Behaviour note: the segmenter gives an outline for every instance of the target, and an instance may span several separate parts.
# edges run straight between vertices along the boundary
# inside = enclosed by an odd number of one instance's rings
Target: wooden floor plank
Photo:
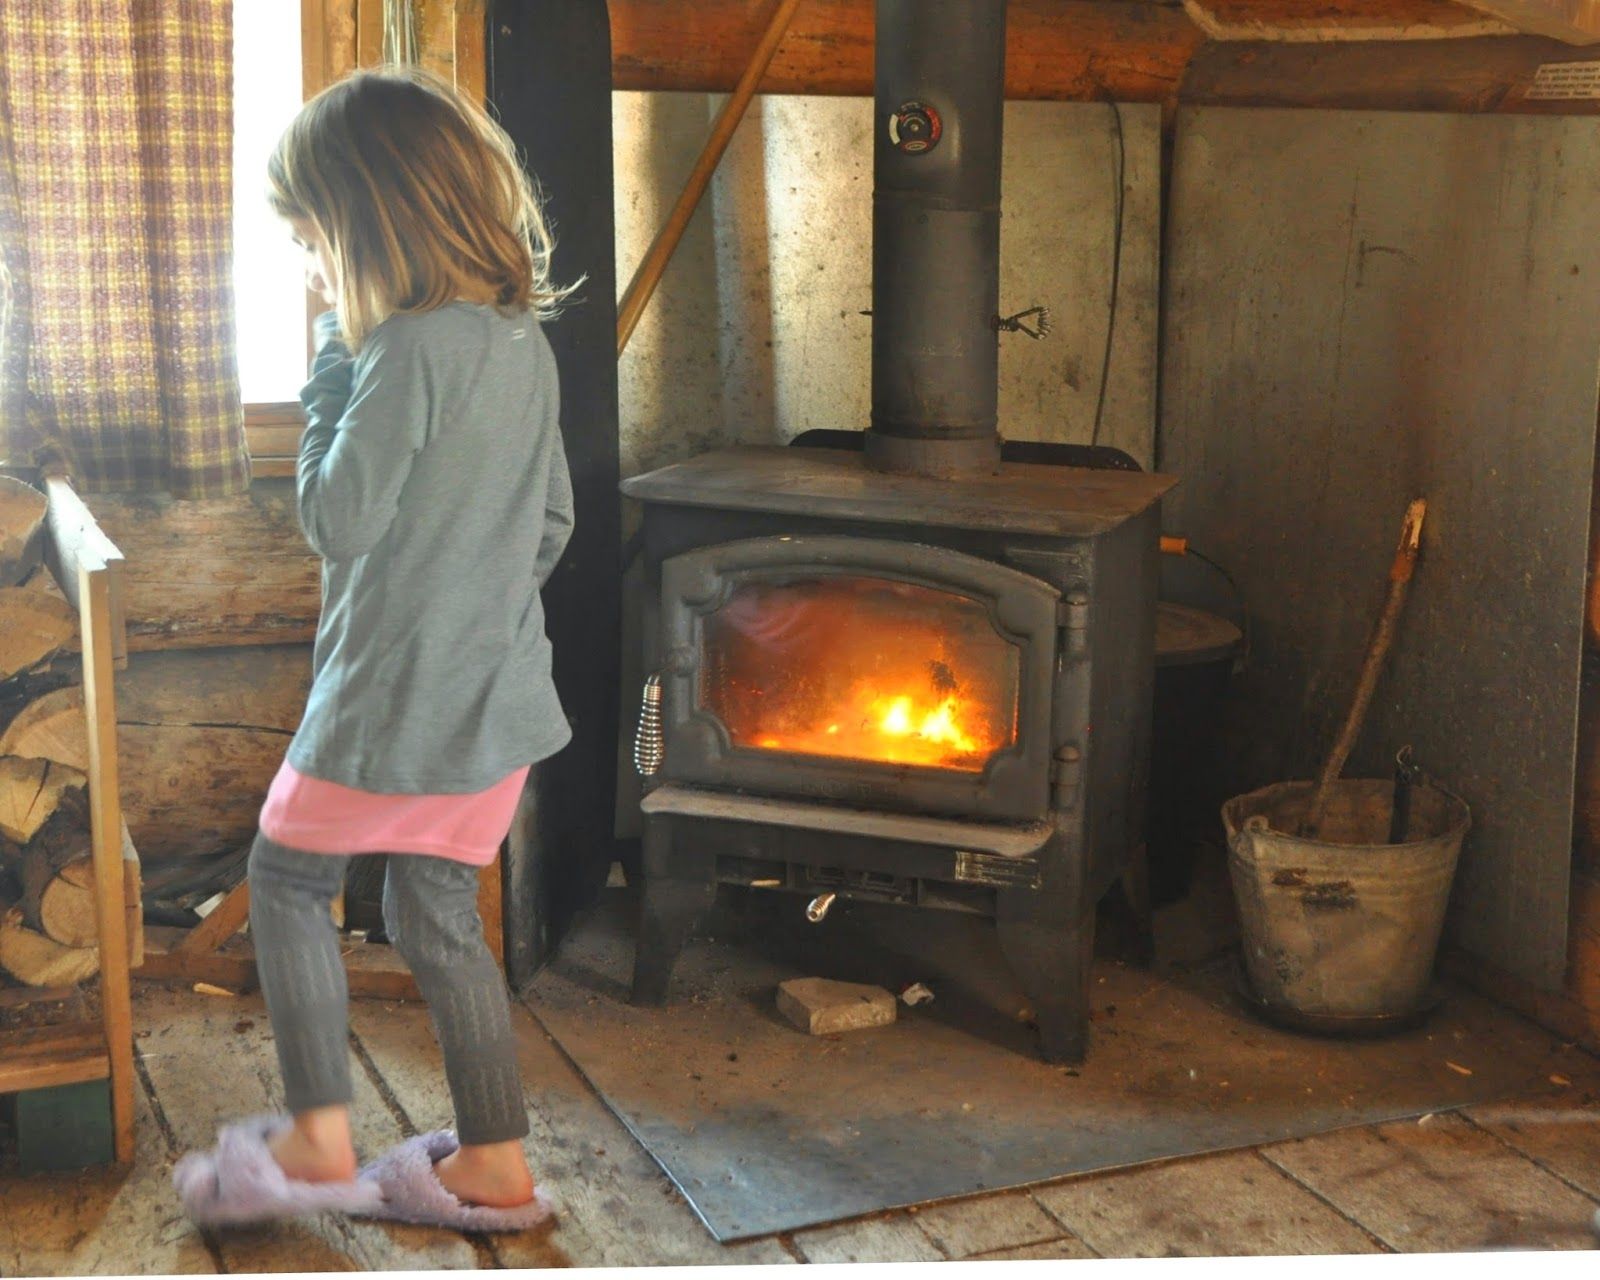
[[[1073,1234],[1104,1258],[1134,1258],[1373,1253],[1381,1251],[1362,1230],[1250,1151],[1234,1151],[1077,1178],[1035,1189],[1034,1198]]]
[[[1091,1259],[1098,1256],[1086,1244],[1072,1236],[1063,1236],[1058,1239],[977,1255],[971,1260],[976,1261]]]
[[[1062,1236],[1061,1227],[1026,1193],[1014,1192],[961,1200],[922,1209],[914,1213],[914,1221],[931,1242],[947,1256],[956,1259],[1047,1241]]]
[[[1030,1193],[1001,1193],[802,1231],[787,1250],[775,1239],[719,1247],[680,1195],[523,1006],[514,1010],[532,1126],[529,1151],[562,1216],[554,1233],[469,1240],[451,1232],[326,1218],[261,1230],[214,1233],[224,1268],[241,1271],[314,1271],[783,1262],[928,1261],[947,1256],[991,1260],[1187,1255],[1352,1254],[1389,1247],[1420,1252],[1591,1247],[1588,1220],[1600,1193],[1600,1101],[1578,1084],[1564,1094],[1318,1137],[1063,1180]],[[169,1182],[174,1154],[211,1143],[217,1122],[277,1106],[279,1087],[267,1020],[259,997],[214,998],[142,984],[134,1006],[140,1046],[172,1144],[141,1091],[134,1167],[26,1177],[0,1171],[0,1274],[182,1274],[212,1271],[214,1255],[179,1210]],[[368,1157],[410,1129],[449,1123],[450,1103],[425,1007],[366,1001],[352,1007],[364,1063],[356,1065],[358,1146]]]
[[[135,1163],[129,1168],[106,1166],[69,1173],[38,1174],[6,1178],[0,1196],[0,1276],[208,1274],[216,1271],[210,1252],[183,1215],[170,1182],[171,1159],[144,1090],[135,1090]]]
[[[137,1042],[158,1097],[182,1151],[211,1146],[218,1123],[283,1107],[278,1068],[264,1005],[259,997],[205,998],[152,985],[139,995],[135,1025],[148,1032]],[[415,1270],[476,1267],[480,1259],[472,1244],[456,1232],[321,1216],[254,1230],[216,1233],[229,1271],[262,1272],[341,1270]],[[355,1099],[352,1116],[358,1155],[368,1160],[405,1135],[359,1064],[353,1064]]]
[[[1469,1120],[1593,1197],[1600,1199],[1600,1101],[1572,1097],[1569,1090],[1566,1094],[1521,1101],[1490,1104],[1466,1109]]]
[[[869,1218],[795,1233],[793,1240],[809,1263],[900,1262],[942,1261],[945,1256],[905,1213],[890,1216]]]
[[[495,1248],[508,1267],[674,1265],[789,1262],[791,1257],[773,1239],[732,1246],[718,1245],[657,1166],[592,1091],[522,1005],[512,1005],[531,1128],[527,1146],[534,1173],[558,1207],[558,1226],[548,1235],[496,1237]],[[440,1058],[425,1011],[420,1007],[366,1002],[353,1006],[351,1024],[400,1104],[421,1128],[450,1123],[451,1109]]]
[[[1459,1116],[1435,1115],[1424,1123],[1405,1121],[1321,1135],[1262,1148],[1263,1156],[1358,1221],[1393,1248],[1406,1253],[1490,1249],[1592,1249],[1589,1225],[1594,1203]]]

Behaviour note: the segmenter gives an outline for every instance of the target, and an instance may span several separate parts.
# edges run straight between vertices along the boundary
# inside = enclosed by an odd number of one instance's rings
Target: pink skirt
[[[274,779],[260,815],[260,829],[271,840],[299,851],[343,855],[366,853],[412,853],[436,856],[476,866],[491,864],[509,830],[530,767],[525,766],[483,792],[465,794],[413,795],[373,793],[302,775],[285,760]]]

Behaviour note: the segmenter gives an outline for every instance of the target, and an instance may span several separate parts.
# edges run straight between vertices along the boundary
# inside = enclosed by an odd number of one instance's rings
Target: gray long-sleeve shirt
[[[425,313],[395,315],[375,328],[354,360],[338,339],[331,315],[319,320],[312,376],[300,395],[309,417],[298,460],[299,513],[305,535],[323,559],[322,609],[313,656],[313,687],[287,759],[306,775],[374,792],[413,794],[469,793],[488,788],[516,769],[556,753],[572,736],[554,686],[539,591],[566,546],[573,524],[571,487],[558,424],[558,383],[554,356],[534,315],[506,316],[486,305],[453,303]]]

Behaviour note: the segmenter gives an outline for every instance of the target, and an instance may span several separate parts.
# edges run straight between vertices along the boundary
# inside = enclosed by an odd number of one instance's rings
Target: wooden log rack
[[[0,1033],[0,1092],[8,1093],[104,1079],[110,1083],[115,1160],[124,1164],[134,1158],[134,1075],[130,969],[139,945],[139,876],[136,856],[124,841],[118,787],[114,669],[127,650],[119,613],[122,558],[64,478],[44,480],[47,499],[45,561],[64,595],[77,608],[81,631],[83,689],[88,749],[88,782],[96,922],[100,962],[101,1019]]]

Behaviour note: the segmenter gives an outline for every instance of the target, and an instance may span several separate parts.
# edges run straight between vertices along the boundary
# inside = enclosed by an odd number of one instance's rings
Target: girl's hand
[[[325,352],[331,355],[336,354],[345,359],[350,358],[350,354],[344,342],[337,312],[330,310],[318,315],[313,323],[314,351],[319,358]]]
[[[308,416],[308,436],[318,428],[331,429],[341,416],[352,393],[354,360],[344,342],[336,312],[330,311],[318,316],[313,323],[314,351],[309,378],[299,396]]]

